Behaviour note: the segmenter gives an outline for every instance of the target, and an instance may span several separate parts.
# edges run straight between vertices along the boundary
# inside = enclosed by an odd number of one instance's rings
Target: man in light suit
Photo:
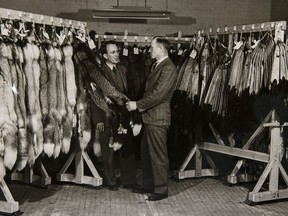
[[[126,103],[126,107],[129,111],[138,109],[142,114],[144,126],[144,131],[141,143],[141,160],[143,175],[142,187],[133,189],[135,193],[152,193],[148,198],[149,201],[157,201],[168,197],[168,182],[169,164],[166,141],[167,141],[167,132],[170,125],[171,115],[170,103],[175,86],[177,77],[176,68],[168,56],[168,51],[170,48],[169,41],[161,37],[155,37],[151,42],[151,57],[157,60],[152,66],[151,72],[148,76],[145,88],[145,92],[143,98],[137,101],[131,101]]]
[[[115,163],[115,153],[112,146],[109,146],[110,139],[112,135],[112,130],[115,134],[115,125],[118,127],[119,120],[116,116],[108,118],[105,114],[101,109],[97,107],[97,104],[91,103],[91,111],[93,123],[96,125],[96,130],[100,131],[100,143],[103,163],[104,171],[104,180],[109,190],[113,191],[118,190],[118,185],[116,184]],[[103,47],[102,54],[106,61],[100,65],[103,71],[103,75],[117,90],[126,95],[128,94],[128,87],[126,75],[127,71],[126,67],[120,63],[118,47],[114,41],[108,41]],[[132,141],[132,132],[131,127],[127,127],[127,134],[122,136],[121,141],[122,147],[118,150],[120,162],[121,178],[121,182],[123,187],[129,189],[133,189],[136,183],[136,176],[135,155],[133,146]],[[127,116],[123,116],[123,118],[130,118]],[[126,112],[125,107],[123,108]]]

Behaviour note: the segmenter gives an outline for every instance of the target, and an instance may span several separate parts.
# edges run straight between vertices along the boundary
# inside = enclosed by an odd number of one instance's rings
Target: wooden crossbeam
[[[248,150],[226,146],[219,145],[207,142],[205,142],[199,146],[199,149],[216,152],[233,156],[241,157],[244,158],[268,163],[270,155],[269,157],[269,155],[265,153]]]

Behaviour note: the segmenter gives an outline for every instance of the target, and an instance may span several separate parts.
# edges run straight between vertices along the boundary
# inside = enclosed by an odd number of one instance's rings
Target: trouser
[[[107,127],[104,131],[100,136],[100,140],[102,159],[104,171],[104,182],[108,185],[116,185],[115,162],[115,153],[113,149],[109,147],[109,141],[111,134],[111,128]],[[126,184],[136,184],[136,173],[135,156],[134,151],[130,151],[129,155],[125,154],[125,156],[123,156],[123,151],[126,151],[127,148],[131,148],[133,149],[132,143],[123,143],[121,148],[118,150],[119,152],[120,167],[121,177],[121,184],[125,185]]]
[[[144,130],[143,137],[141,143],[141,160],[143,175],[143,181],[142,186],[143,188],[152,189],[154,188],[154,193],[164,194],[168,194],[168,182],[169,164],[167,148],[166,142],[167,140],[167,136],[168,126],[157,126],[144,124]]]

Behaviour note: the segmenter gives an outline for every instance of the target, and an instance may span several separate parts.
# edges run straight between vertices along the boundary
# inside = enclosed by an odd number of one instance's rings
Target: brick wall
[[[89,29],[93,29],[98,33],[103,33],[107,31],[114,32],[122,32],[126,29],[130,32],[135,32],[140,34],[155,35],[171,34],[181,30],[183,34],[190,34],[194,33],[196,29],[213,27],[217,28],[218,26],[244,24],[263,22],[267,22],[273,19],[282,19],[286,20],[287,16],[287,12],[281,6],[285,0],[273,0],[277,3],[272,5],[272,0],[198,0],[147,0],[147,5],[152,6],[154,10],[168,10],[172,12],[177,16],[189,16],[195,18],[194,23],[187,25],[180,24],[176,25],[166,25],[162,23],[155,24],[151,23],[147,24],[121,24],[102,22],[88,22]],[[13,9],[54,16],[62,12],[68,13],[77,12],[78,9],[100,9],[109,8],[109,6],[118,4],[116,0],[107,0],[103,1],[97,0],[0,0],[0,7]],[[145,0],[119,0],[119,5],[124,6],[128,5],[139,6],[144,6]]]

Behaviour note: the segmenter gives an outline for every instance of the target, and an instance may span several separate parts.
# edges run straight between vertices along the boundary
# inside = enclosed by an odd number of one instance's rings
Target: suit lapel
[[[108,81],[114,86],[118,86],[117,85],[116,81],[112,73],[114,72],[110,69],[110,67],[105,63],[103,64],[105,76]]]
[[[123,68],[118,66],[116,66],[117,71],[118,71],[121,78],[121,80],[123,84],[125,92],[127,92],[128,91],[127,82],[125,71],[123,71]]]
[[[117,83],[117,77],[121,78],[120,83],[121,81],[124,88],[124,92],[122,93],[127,93],[128,89],[127,84],[127,80],[125,74],[125,72],[121,66],[116,66],[116,68],[118,75],[114,76],[116,75],[114,73],[106,63],[104,63],[104,69],[106,74],[105,75],[106,78],[118,91],[122,91],[120,87]]]
[[[148,80],[152,77],[159,72],[159,71],[163,66],[164,65],[169,61],[170,61],[169,58],[164,59],[162,62],[160,62],[156,67],[155,66],[153,70],[151,67],[151,72],[148,77],[147,80]]]

